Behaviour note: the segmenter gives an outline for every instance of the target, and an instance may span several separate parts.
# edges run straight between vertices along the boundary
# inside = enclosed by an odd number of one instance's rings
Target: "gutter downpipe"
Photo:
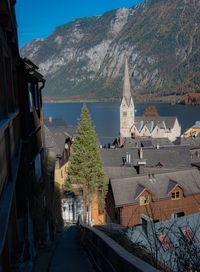
[[[42,124],[44,124],[44,114],[43,109],[42,96],[41,91],[45,86],[45,82],[47,81],[43,80],[42,83],[42,85],[39,89],[40,100],[41,110],[41,114],[40,119]]]

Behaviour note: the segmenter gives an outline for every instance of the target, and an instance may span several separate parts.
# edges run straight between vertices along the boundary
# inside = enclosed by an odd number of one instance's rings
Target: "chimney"
[[[130,155],[127,151],[126,156],[126,164],[129,165],[131,164],[131,153]]]
[[[123,156],[122,159],[123,167],[126,163],[126,157]]]
[[[141,146],[139,154],[141,160],[142,158],[143,160],[143,150]]]
[[[144,172],[146,165],[146,161],[138,161],[138,174],[144,174],[145,170]]]
[[[144,174],[146,165],[146,159],[143,158],[143,151],[142,146],[139,150],[138,148],[138,153],[139,159],[135,161],[135,167],[137,171],[138,174]]]

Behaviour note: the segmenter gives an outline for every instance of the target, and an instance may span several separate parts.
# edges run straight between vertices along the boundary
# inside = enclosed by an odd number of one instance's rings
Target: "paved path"
[[[94,272],[94,270],[81,244],[80,237],[79,229],[75,226],[72,226],[65,230],[56,248],[55,249],[49,268],[49,272],[80,272],[78,271],[85,272]]]

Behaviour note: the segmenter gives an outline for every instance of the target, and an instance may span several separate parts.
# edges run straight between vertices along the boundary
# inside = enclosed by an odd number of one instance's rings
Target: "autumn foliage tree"
[[[145,110],[143,114],[143,116],[158,117],[159,115],[157,111],[155,106],[148,106]]]

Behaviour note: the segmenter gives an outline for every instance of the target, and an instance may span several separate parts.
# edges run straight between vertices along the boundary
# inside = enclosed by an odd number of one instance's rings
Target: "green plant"
[[[98,192],[98,197],[100,209],[103,209],[105,196],[107,189],[107,180],[102,169],[102,162],[100,158],[100,154],[97,140],[97,136],[89,113],[85,103],[82,108],[81,119],[80,117],[76,135],[74,139],[72,155],[70,159],[71,163],[68,169],[68,179],[66,183],[69,189],[75,191],[81,191],[83,195],[84,205],[84,218],[86,218],[86,214],[91,204],[93,194]]]

